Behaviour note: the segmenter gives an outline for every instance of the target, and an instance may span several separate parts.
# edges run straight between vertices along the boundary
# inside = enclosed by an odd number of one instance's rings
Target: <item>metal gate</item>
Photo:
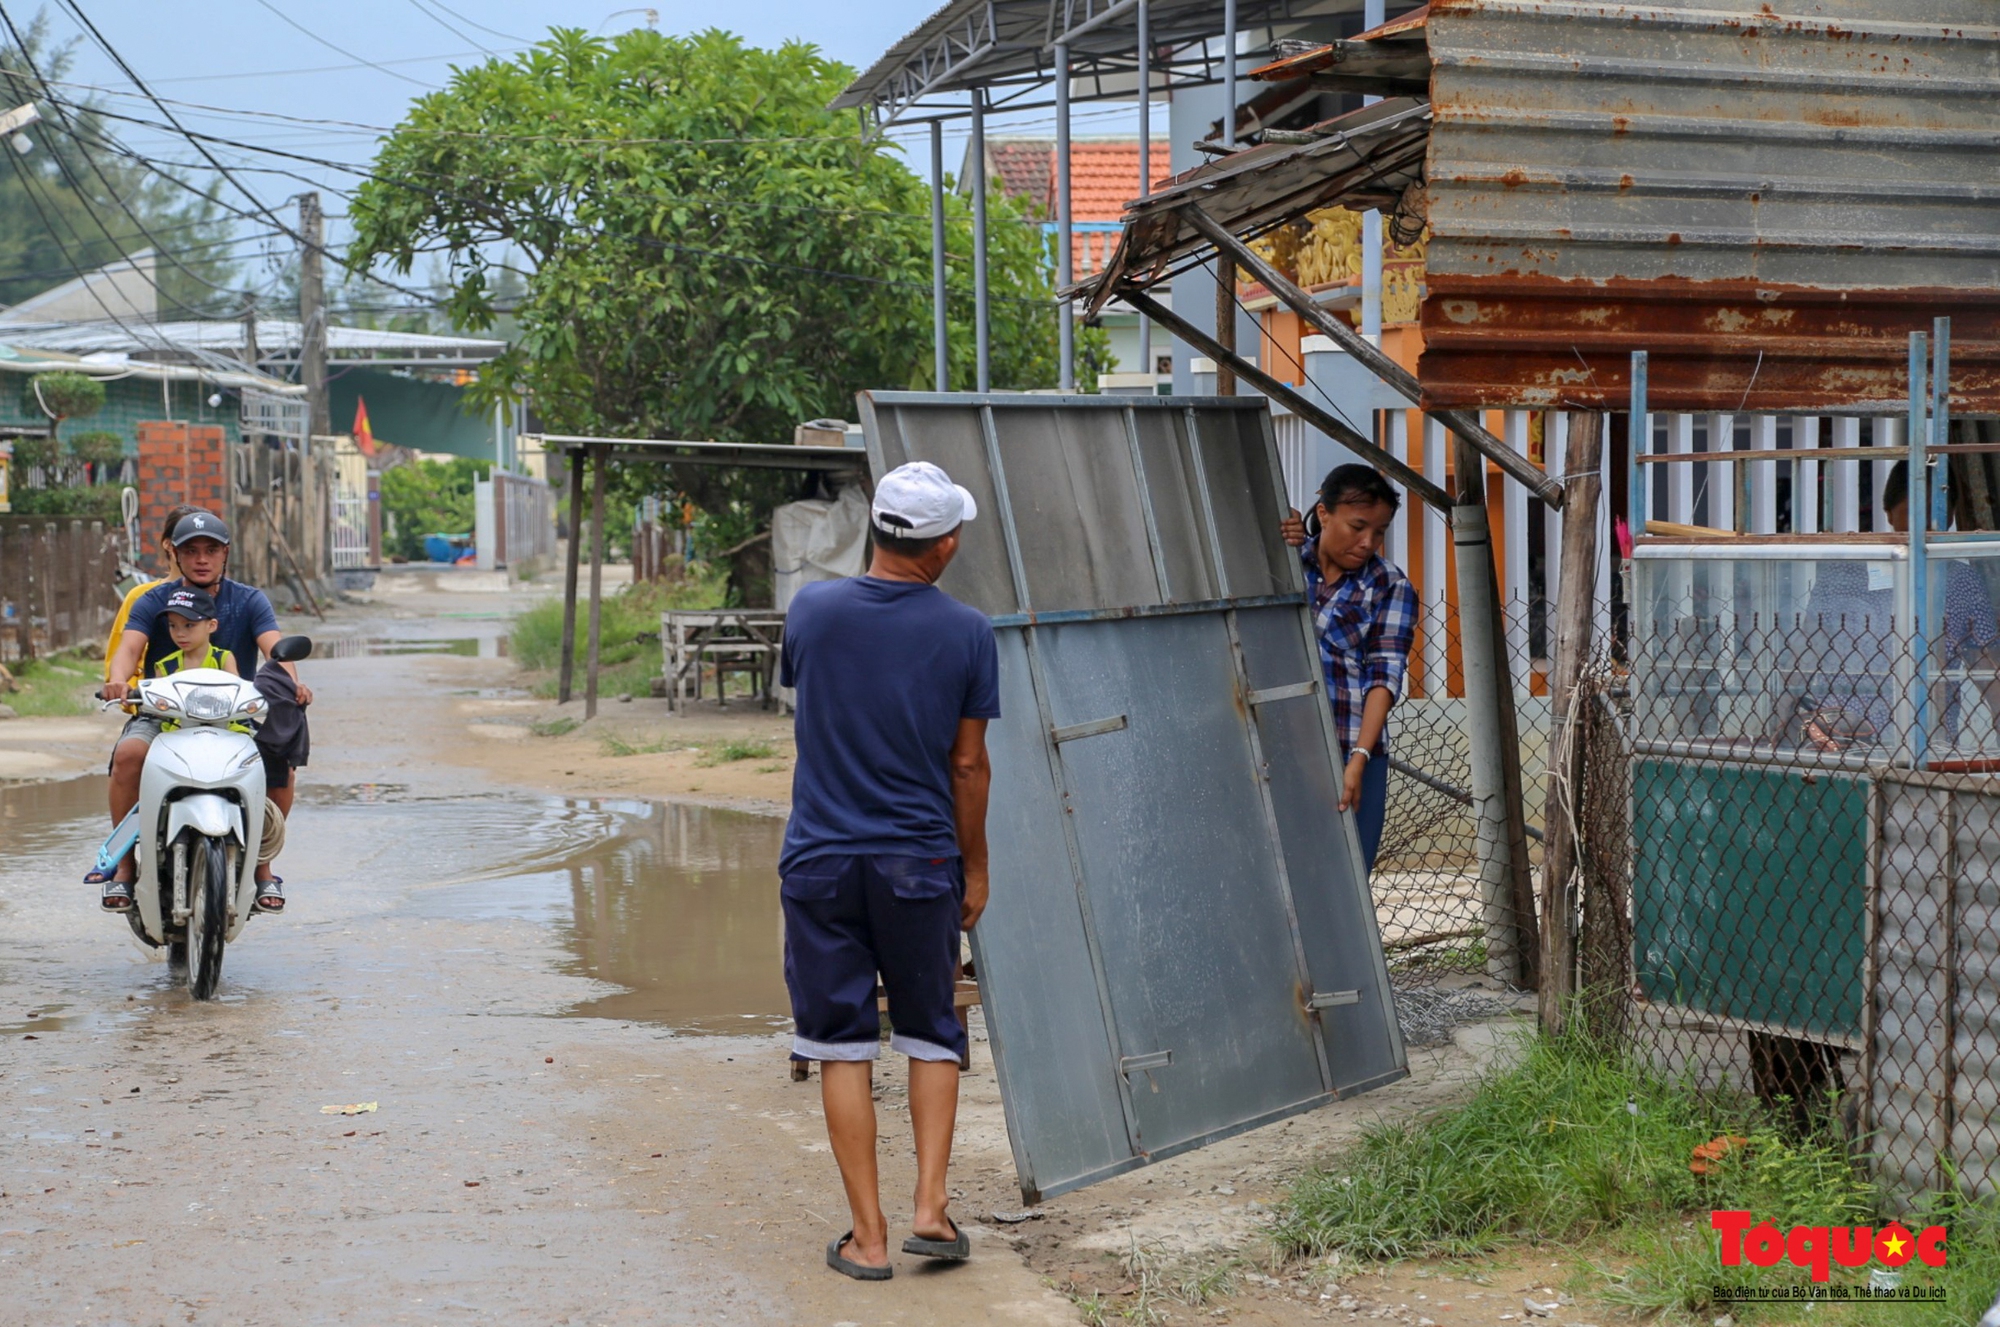
[[[1352,820],[1336,812],[1338,758],[1297,563],[1277,535],[1285,500],[1268,413],[1262,400],[869,393],[859,400],[875,475],[915,458],[936,462],[973,493],[981,509],[941,587],[990,615],[998,631],[1003,718],[992,725],[992,902],[972,940],[1021,1189],[1030,1203],[1403,1076],[1408,1071]]]

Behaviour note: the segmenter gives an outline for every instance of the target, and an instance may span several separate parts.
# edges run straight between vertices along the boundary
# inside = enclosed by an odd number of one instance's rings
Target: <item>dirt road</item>
[[[946,1270],[901,1257],[891,1284],[851,1284],[820,1265],[844,1210],[811,1085],[787,1080],[773,871],[779,822],[769,815],[640,800],[628,789],[581,787],[585,743],[478,731],[524,725],[539,712],[493,647],[507,600],[348,610],[313,663],[315,750],[281,867],[293,903],[284,918],[258,918],[227,956],[220,1000],[194,1005],[78,882],[101,830],[101,778],[0,787],[0,1281],[0,1323],[1076,1323],[1070,1291],[1119,1290],[1116,1256],[1135,1246],[1178,1257],[1217,1256],[1242,1244],[1303,1155],[1363,1121],[1459,1091],[1473,1060],[1464,1054],[1419,1055],[1411,1083],[1049,1204],[1035,1221],[999,1227],[988,1214],[1020,1207],[988,1060],[968,1080],[954,1184],[977,1256]],[[1291,1280],[1250,1286],[1224,1309],[1238,1321],[1294,1321],[1347,1309]],[[896,1124],[903,1070],[883,1060],[884,1180],[893,1220],[907,1220],[911,1149]],[[764,782],[713,800],[770,811],[782,753],[739,772]],[[472,648],[442,655],[373,652],[445,635]]]

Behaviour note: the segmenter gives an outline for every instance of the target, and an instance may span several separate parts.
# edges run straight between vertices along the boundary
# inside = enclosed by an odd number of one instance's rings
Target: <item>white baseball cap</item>
[[[918,460],[898,467],[882,477],[876,487],[871,510],[872,523],[883,532],[900,538],[923,539],[946,535],[978,514],[975,499],[969,491],[953,482],[939,466]]]

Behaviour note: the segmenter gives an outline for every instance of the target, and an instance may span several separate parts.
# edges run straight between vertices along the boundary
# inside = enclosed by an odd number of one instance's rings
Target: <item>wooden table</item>
[[[726,707],[726,678],[730,671],[752,671],[758,679],[757,693],[766,709],[771,706],[783,635],[784,613],[774,609],[726,609],[718,610],[671,610],[663,613],[661,629],[666,687],[671,710],[685,709],[691,679],[694,700],[701,697],[703,663],[712,657],[716,670],[718,702]]]

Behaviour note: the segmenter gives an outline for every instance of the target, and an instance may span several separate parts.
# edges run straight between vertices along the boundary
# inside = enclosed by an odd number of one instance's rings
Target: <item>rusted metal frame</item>
[[[1133,289],[1121,293],[1135,310],[1157,322],[1201,352],[1214,358],[1231,358],[1235,371],[1271,398],[1281,402],[1299,416],[1361,456],[1436,509],[1448,512],[1453,504],[1449,494],[1321,406],[1316,405],[1295,388],[1270,375],[1254,363],[1225,351],[1215,338],[1149,296]]]
[[[1256,275],[1277,298],[1318,331],[1326,335],[1419,409],[1423,409],[1422,390],[1418,380],[1305,292],[1206,213],[1197,203],[1187,202],[1178,209],[1187,222],[1225,254]],[[1565,498],[1562,486],[1492,434],[1469,412],[1454,409],[1427,411],[1551,508],[1560,509]]]

